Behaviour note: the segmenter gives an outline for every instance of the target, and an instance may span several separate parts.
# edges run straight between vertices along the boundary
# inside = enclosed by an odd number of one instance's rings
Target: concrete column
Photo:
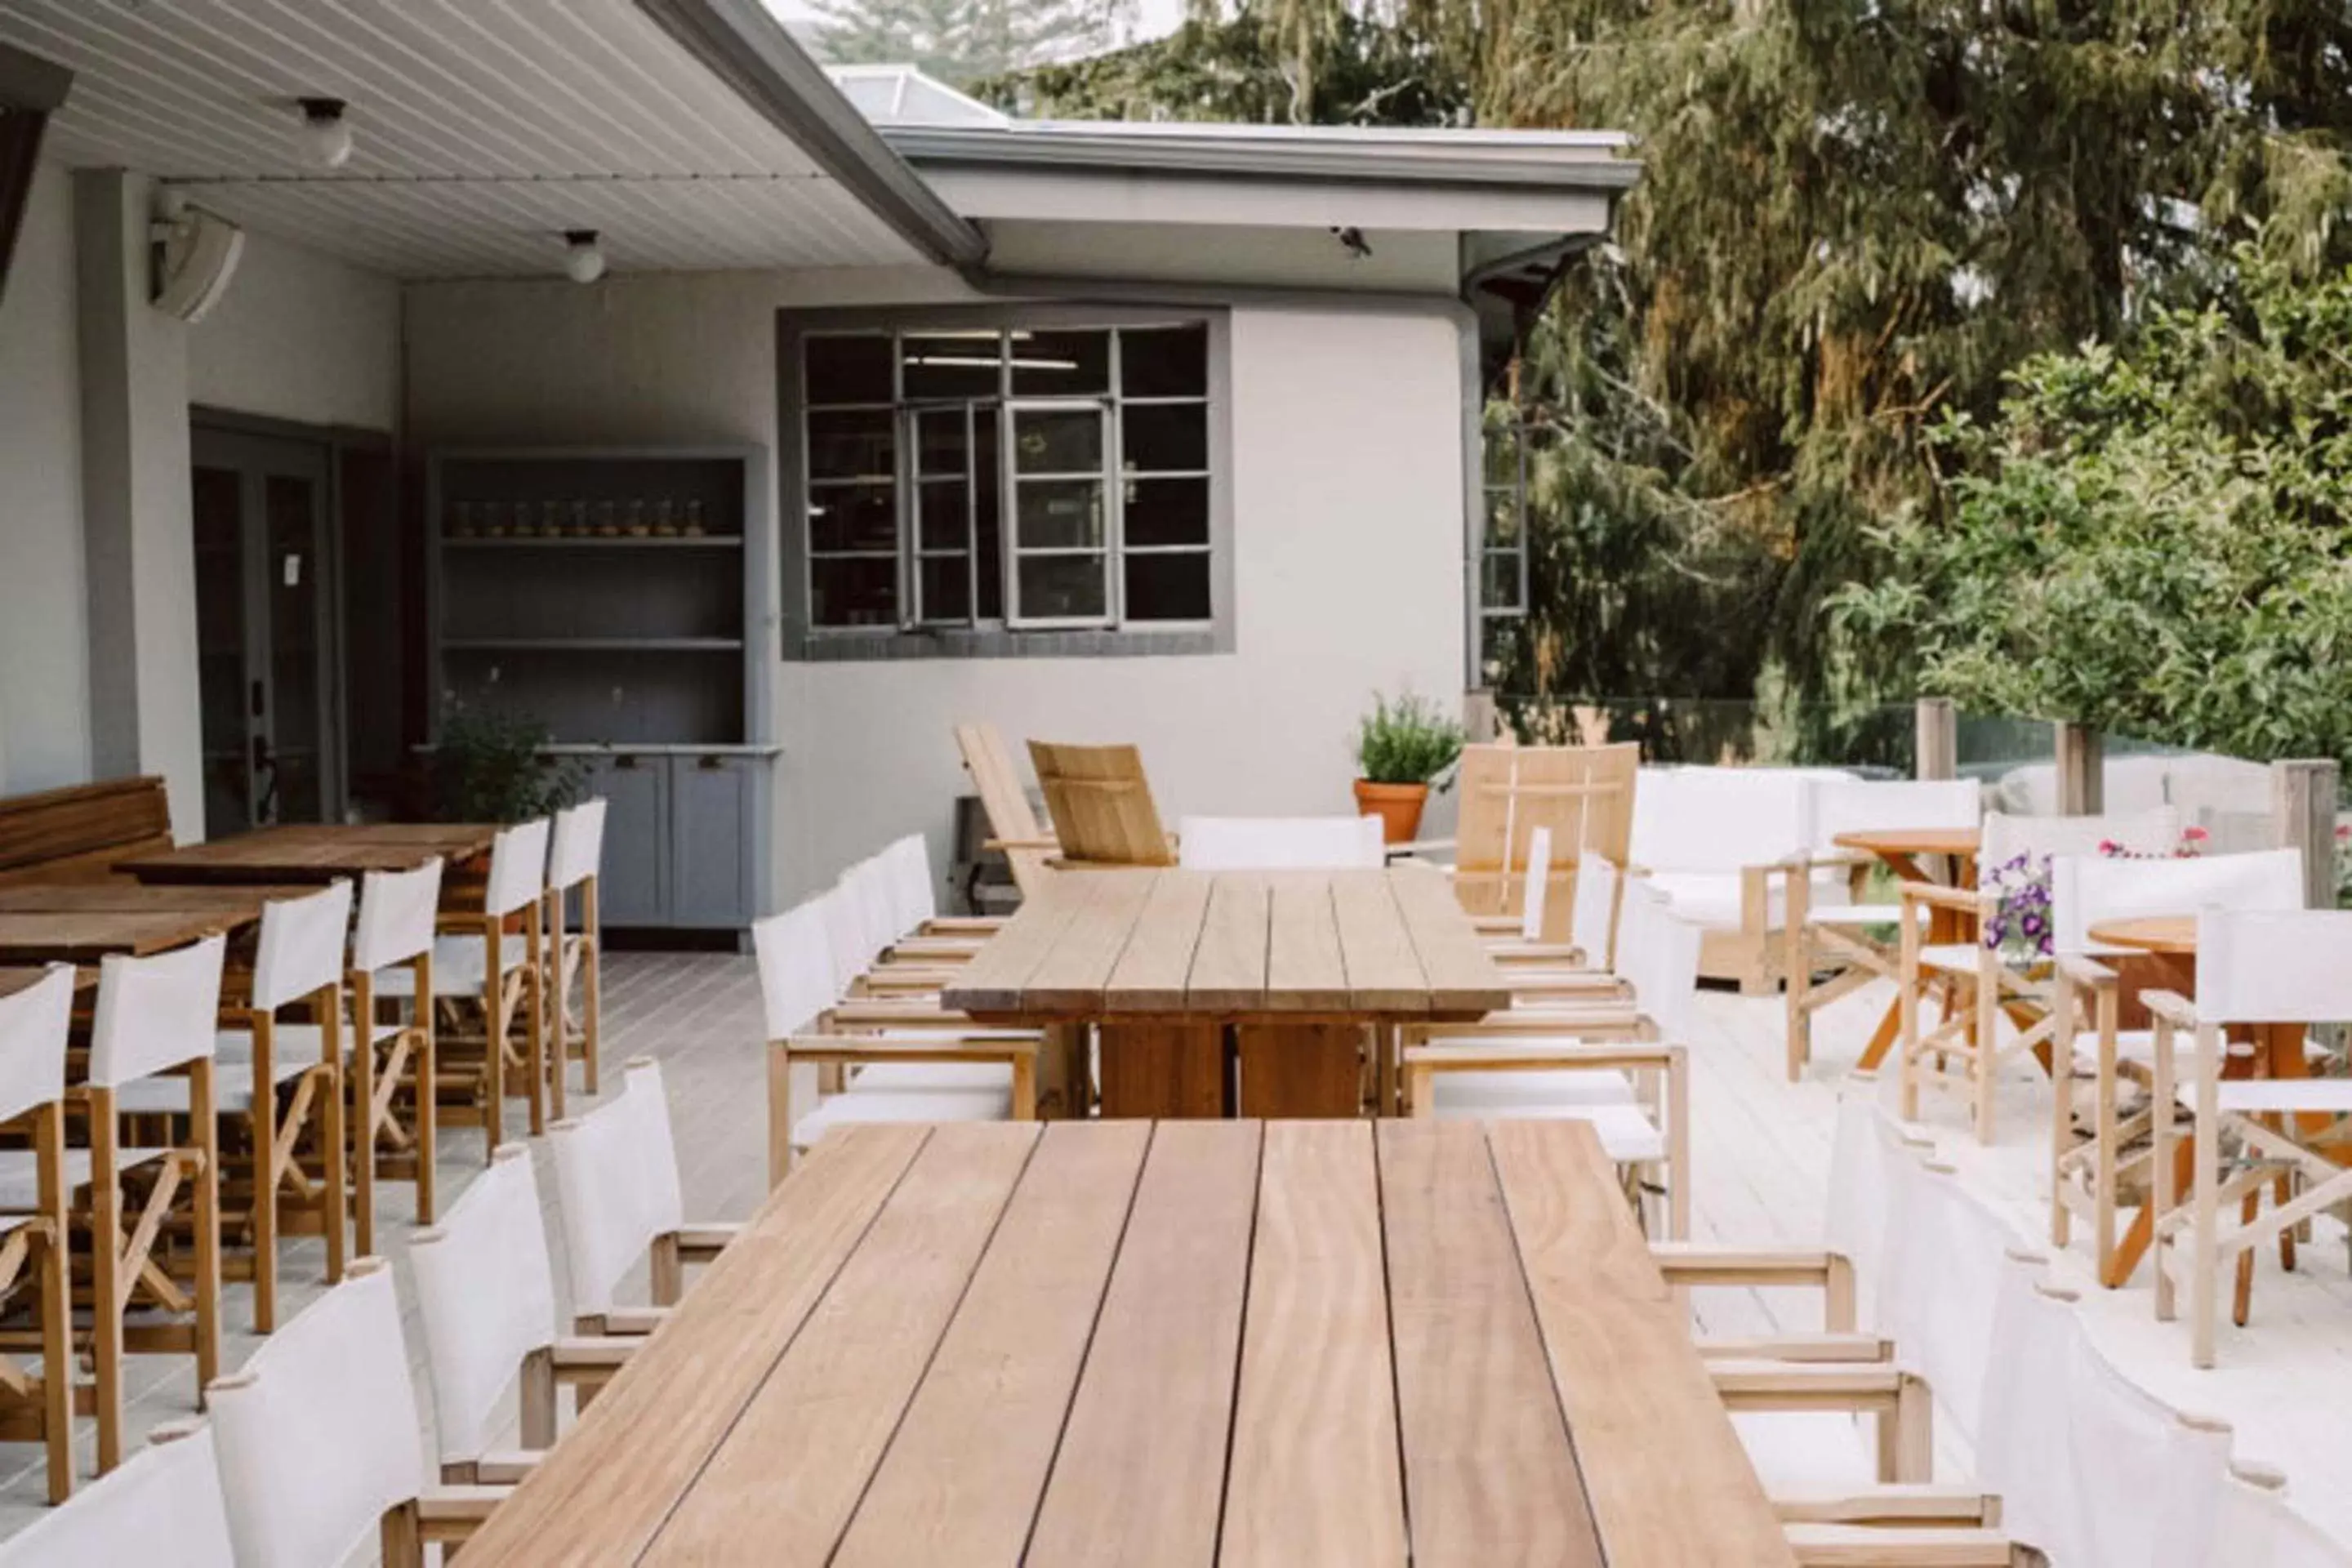
[[[81,390],[81,450],[92,772],[97,778],[157,773],[167,780],[174,831],[184,841],[203,835],[202,754],[184,325],[150,306],[152,181],[117,169],[76,172],[77,302]]]

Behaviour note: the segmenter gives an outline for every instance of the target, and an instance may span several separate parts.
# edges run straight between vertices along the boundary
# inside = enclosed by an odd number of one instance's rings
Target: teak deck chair
[[[1460,805],[1456,841],[1455,889],[1464,908],[1475,914],[1512,915],[1523,896],[1532,834],[1539,827],[1549,829],[1553,853],[1549,908],[1557,911],[1559,930],[1542,932],[1545,941],[1564,940],[1575,868],[1584,850],[1591,849],[1621,866],[1628,861],[1639,746],[1630,742],[1591,747],[1540,747],[1486,743],[1465,747],[1459,771]]]
[[[1033,895],[1050,872],[1046,862],[1060,846],[1038,822],[1017,768],[997,727],[985,721],[956,725],[955,736],[964,766],[971,777],[992,834],[989,846],[1006,854],[1015,885],[1024,898]]]
[[[1065,863],[1082,866],[1174,866],[1175,853],[1157,810],[1137,747],[1130,745],[1076,745],[1034,741],[1027,743]]]

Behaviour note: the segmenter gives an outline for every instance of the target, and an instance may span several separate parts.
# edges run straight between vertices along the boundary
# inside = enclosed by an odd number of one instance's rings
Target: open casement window
[[[1208,328],[1201,321],[1136,325],[819,331],[803,339],[809,625],[818,632],[995,626],[1022,630],[1160,628],[1209,625],[1213,612]]]

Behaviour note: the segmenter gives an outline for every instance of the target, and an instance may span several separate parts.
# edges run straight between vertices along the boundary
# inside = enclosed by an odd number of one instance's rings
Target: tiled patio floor
[[[2126,1373],[2172,1405],[2232,1421],[2241,1455],[2284,1466],[2299,1505],[2341,1537],[2352,1540],[2352,1448],[2340,1440],[2345,1410],[2352,1409],[2352,1292],[2341,1228],[2326,1219],[2300,1272],[2284,1276],[2271,1258],[2261,1268],[2252,1329],[2223,1331],[2221,1368],[2201,1373],[2188,1364],[2184,1330],[2153,1321],[2146,1277],[2120,1292],[2097,1289],[2079,1249],[2055,1266],[2084,1290],[2084,1309],[2100,1343]],[[1824,1015],[1812,1073],[1796,1087],[1781,1079],[1780,1004],[1711,992],[1701,1000],[1702,1038],[1693,1043],[1696,1234],[1703,1239],[1814,1241],[1821,1236],[1839,1079],[1885,998],[1866,992]],[[649,1054],[664,1064],[690,1218],[733,1219],[749,1215],[763,1192],[764,1097],[756,977],[750,960],[730,955],[616,954],[608,962],[607,1062]],[[2007,1214],[2027,1244],[2043,1240],[2044,1087],[2022,1070],[2004,1089],[2002,1142],[1984,1150],[1969,1135],[1958,1102],[1928,1102],[1926,1117],[1942,1154]],[[1816,1327],[1812,1304],[1755,1291],[1702,1292],[1695,1307],[1706,1332],[1730,1334]],[[131,1419],[135,1433],[193,1412],[193,1374],[184,1361],[134,1357]],[[42,1507],[38,1456],[31,1447],[9,1447],[0,1479],[0,1535],[19,1528]],[[452,1200],[479,1167],[479,1138],[461,1132],[446,1141],[443,1190]],[[289,1312],[318,1292],[323,1251],[314,1243],[289,1250]],[[407,1187],[384,1188],[378,1235],[397,1259],[410,1230]],[[253,1351],[247,1291],[231,1287],[225,1364],[233,1368]],[[537,1152],[562,1291],[561,1244],[552,1209],[553,1181],[542,1145]],[[1948,1434],[1938,1442],[1939,1466],[1965,1474],[1966,1449]],[[422,1342],[413,1318],[407,1327],[413,1360]]]

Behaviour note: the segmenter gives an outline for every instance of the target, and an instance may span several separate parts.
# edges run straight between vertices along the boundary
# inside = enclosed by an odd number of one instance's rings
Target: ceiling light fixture
[[[296,100],[302,115],[301,144],[306,161],[320,168],[330,169],[341,168],[352,154],[353,136],[346,116],[346,103],[341,99],[306,96]]]
[[[584,285],[596,282],[606,271],[606,258],[601,246],[598,231],[592,229],[565,230],[563,236],[567,247],[565,272],[574,282]]]

